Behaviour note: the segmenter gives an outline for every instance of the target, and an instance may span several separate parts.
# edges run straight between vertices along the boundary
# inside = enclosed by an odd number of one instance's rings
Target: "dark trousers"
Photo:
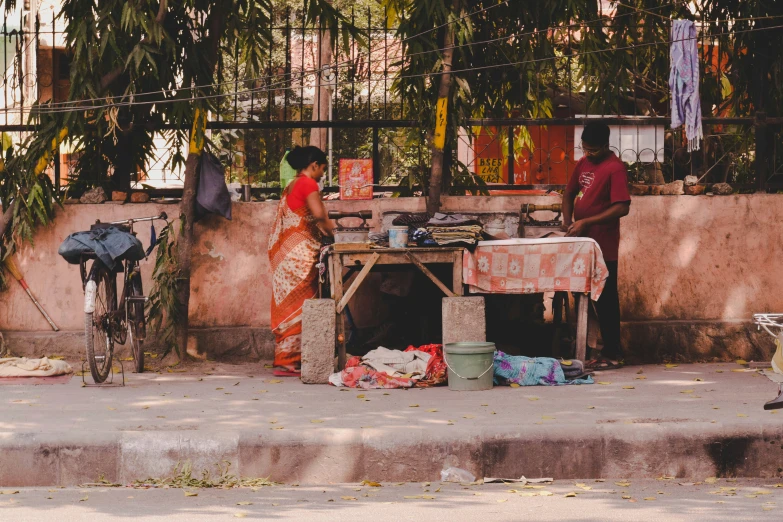
[[[618,289],[618,261],[607,261],[606,263],[608,270],[608,278],[604,289],[596,304],[601,334],[604,345],[601,356],[608,359],[619,360],[624,356],[620,344],[620,313]]]

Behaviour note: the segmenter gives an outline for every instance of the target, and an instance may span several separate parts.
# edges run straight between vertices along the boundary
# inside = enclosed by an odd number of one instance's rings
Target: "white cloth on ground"
[[[45,377],[69,374],[73,373],[73,369],[67,362],[60,360],[51,360],[46,357],[39,359],[29,359],[24,357],[0,358],[0,377]]]
[[[427,353],[416,350],[412,351],[404,351],[389,349],[384,347],[380,347],[367,353],[362,359],[362,363],[377,371],[385,373],[390,376],[396,376],[409,375],[416,376],[417,374],[423,377],[426,373],[427,365],[431,356]]]

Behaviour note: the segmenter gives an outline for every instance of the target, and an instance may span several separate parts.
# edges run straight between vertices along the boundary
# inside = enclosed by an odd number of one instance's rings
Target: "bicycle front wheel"
[[[115,276],[100,261],[96,260],[93,265],[87,284],[94,283],[95,287],[94,292],[88,291],[85,297],[85,335],[86,353],[92,376],[95,383],[103,383],[108,376],[112,366],[113,344],[112,332],[113,316],[117,308],[116,299],[116,293],[111,278]]]

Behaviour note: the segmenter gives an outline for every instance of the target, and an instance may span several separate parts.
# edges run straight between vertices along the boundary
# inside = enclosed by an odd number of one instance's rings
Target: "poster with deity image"
[[[339,164],[339,174],[340,196],[340,200],[371,200],[373,197],[373,166],[372,159],[340,159]]]

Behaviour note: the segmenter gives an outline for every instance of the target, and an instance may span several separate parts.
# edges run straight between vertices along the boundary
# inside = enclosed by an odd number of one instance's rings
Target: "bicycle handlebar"
[[[113,225],[121,225],[125,224],[129,225],[134,223],[143,222],[153,221],[158,220],[162,220],[166,221],[168,218],[166,212],[162,212],[159,216],[148,217],[142,218],[133,218],[128,220],[124,220],[112,222],[107,223]],[[96,223],[100,223],[100,220],[96,220]]]

